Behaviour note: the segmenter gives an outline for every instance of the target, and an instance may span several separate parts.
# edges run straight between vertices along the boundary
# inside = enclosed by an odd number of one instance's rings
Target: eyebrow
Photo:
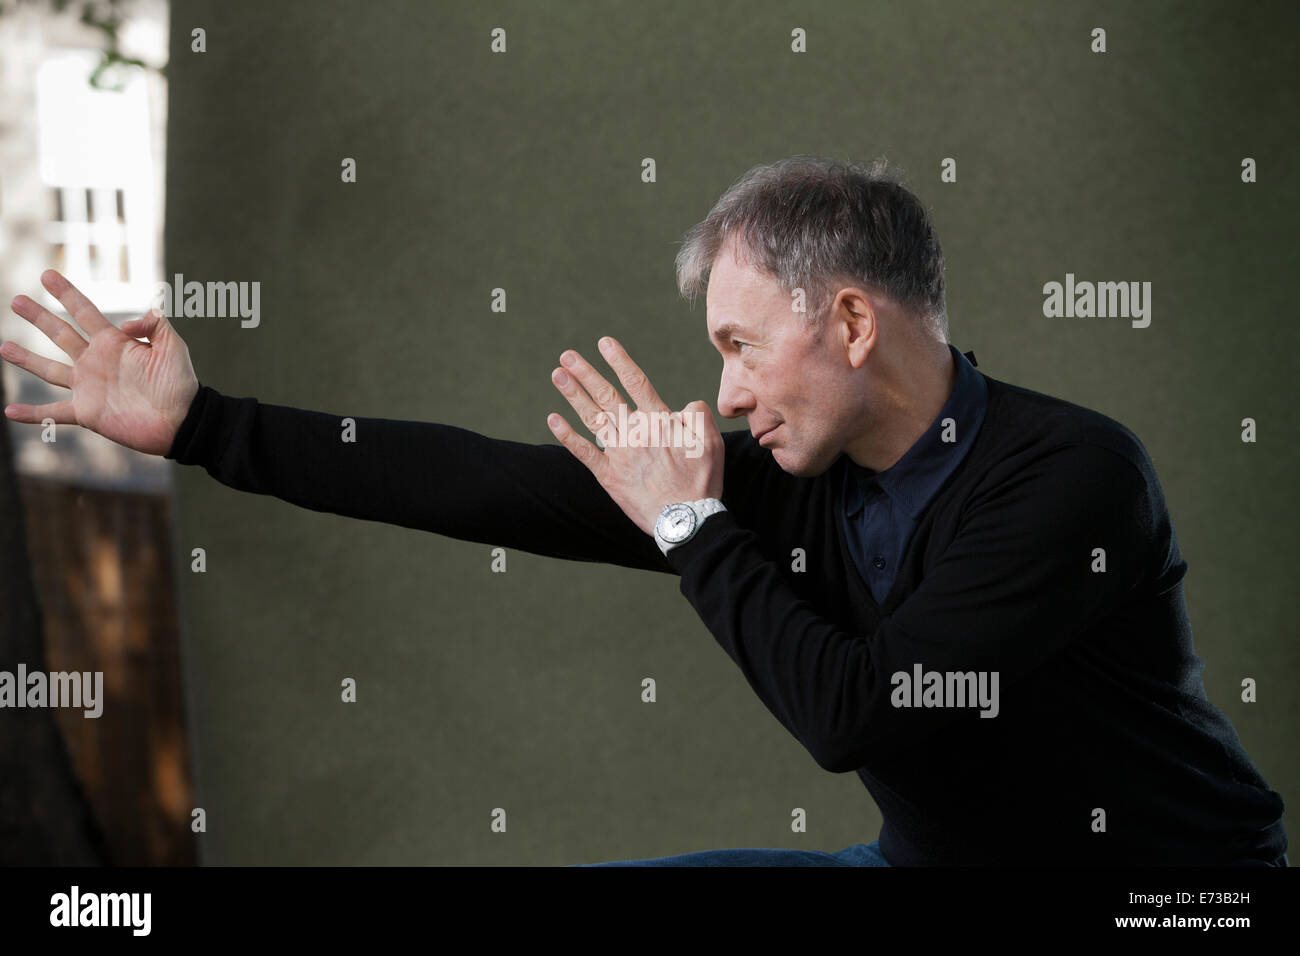
[[[709,336],[716,341],[722,342],[727,340],[736,333],[744,333],[744,329],[739,324],[732,322],[725,322],[717,328],[715,332]]]

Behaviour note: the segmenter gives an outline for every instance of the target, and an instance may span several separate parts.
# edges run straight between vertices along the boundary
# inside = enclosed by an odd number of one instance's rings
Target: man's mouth
[[[777,425],[757,434],[755,437],[759,444],[762,445],[764,439],[771,435],[776,429],[781,426]]]

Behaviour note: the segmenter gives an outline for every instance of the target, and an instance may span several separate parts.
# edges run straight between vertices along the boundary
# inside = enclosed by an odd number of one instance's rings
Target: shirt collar
[[[869,492],[876,486],[913,519],[917,519],[936,492],[962,459],[973,442],[982,420],[987,403],[987,386],[983,374],[977,371],[974,351],[963,353],[949,343],[957,371],[953,389],[941,411],[923,434],[893,466],[878,473],[862,467],[845,456],[846,473],[857,479],[846,485],[846,511],[850,516],[861,509]],[[954,422],[955,442],[943,442],[944,421],[950,417]]]

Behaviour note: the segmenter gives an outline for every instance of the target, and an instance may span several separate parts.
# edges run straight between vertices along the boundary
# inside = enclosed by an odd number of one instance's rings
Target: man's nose
[[[717,403],[719,413],[723,418],[730,419],[736,418],[743,414],[746,408],[752,406],[752,396],[747,392],[735,386],[724,369],[721,379]]]

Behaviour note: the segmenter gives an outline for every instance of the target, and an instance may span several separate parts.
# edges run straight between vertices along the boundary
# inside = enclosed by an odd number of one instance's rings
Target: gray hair
[[[736,233],[745,258],[761,271],[775,278],[787,295],[802,287],[806,296],[805,328],[816,333],[837,292],[846,283],[864,285],[889,297],[920,320],[929,334],[948,341],[943,255],[937,235],[923,202],[902,184],[901,172],[882,157],[869,166],[808,155],[799,155],[751,168],[722,195],[704,220],[688,230],[676,258],[677,288],[690,303],[706,292],[710,271],[720,249]]]

